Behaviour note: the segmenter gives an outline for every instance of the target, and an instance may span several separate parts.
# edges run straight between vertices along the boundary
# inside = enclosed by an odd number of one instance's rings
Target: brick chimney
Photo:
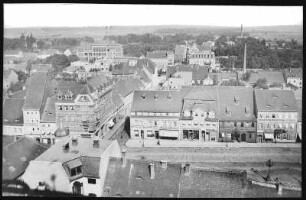
[[[167,161],[165,160],[161,160],[161,165],[163,169],[167,169]]]
[[[123,149],[122,152],[122,159],[121,157],[122,161],[122,167],[125,167],[126,165],[126,149]]]
[[[95,148],[99,148],[99,138],[98,137],[94,137],[93,140],[93,147]]]
[[[184,169],[184,173],[187,177],[190,173],[190,164],[188,163],[186,163]]]
[[[73,136],[72,139],[72,146],[77,146],[78,142],[78,138],[75,136]]]
[[[150,179],[154,179],[155,175],[154,167],[154,163],[152,163],[154,162],[150,163],[149,167],[150,175]]]

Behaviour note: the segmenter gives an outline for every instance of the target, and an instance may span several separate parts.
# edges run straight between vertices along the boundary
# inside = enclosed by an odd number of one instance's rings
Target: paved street
[[[265,162],[269,159],[271,159],[275,162],[288,163],[300,163],[301,159],[301,147],[276,147],[272,148],[266,147],[265,148],[261,147],[258,148],[254,147],[231,148],[221,147],[192,148],[136,148],[126,147],[128,151],[127,152],[127,157],[131,158],[142,159],[163,160],[167,160],[173,162],[205,162],[203,163],[217,162]]]

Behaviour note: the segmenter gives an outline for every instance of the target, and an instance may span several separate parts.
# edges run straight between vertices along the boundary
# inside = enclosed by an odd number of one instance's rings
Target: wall
[[[24,127],[21,125],[3,125],[3,135],[24,135]]]
[[[99,179],[93,178],[96,179],[96,184],[89,184],[88,181],[88,177],[83,177],[79,179],[73,181],[69,184],[70,192],[73,193],[72,187],[73,189],[73,183],[77,181],[78,182],[83,183],[83,195],[88,196],[90,192],[91,193],[95,194],[98,197],[102,196],[101,195],[101,191],[102,189],[100,187],[101,183],[101,179]]]

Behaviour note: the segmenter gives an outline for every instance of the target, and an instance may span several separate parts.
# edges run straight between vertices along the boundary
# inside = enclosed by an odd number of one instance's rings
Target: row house
[[[102,195],[105,178],[110,156],[111,157],[121,158],[120,146],[116,140],[101,140],[97,138],[91,138],[73,137],[67,136],[56,143],[51,147],[41,154],[34,160],[32,160],[27,168],[20,178],[22,180],[28,185],[31,190],[36,189],[42,191],[49,190],[69,194],[96,197],[101,197]]]
[[[254,112],[254,97],[252,88],[242,87],[238,87],[222,86],[218,87],[219,105],[219,120],[220,124],[219,129],[219,141],[226,141],[233,140],[244,141],[253,143],[256,142],[257,135],[256,130],[256,118]]]
[[[131,139],[167,139],[179,139],[179,126],[180,110],[182,105],[181,96],[179,91],[150,91],[135,91],[131,111],[130,119],[131,135]]]
[[[217,92],[215,88],[197,87],[193,87],[183,99],[183,105],[181,113],[180,126],[180,135],[182,136],[181,140],[193,140],[206,142],[213,141],[218,141],[218,137],[219,123],[218,117],[217,96]]]
[[[285,69],[284,72],[284,76],[287,84],[291,84],[295,86],[299,89],[302,89],[302,85],[303,73],[302,68],[288,68],[290,69]]]
[[[289,90],[255,90],[255,94],[257,125],[257,132],[258,142],[271,141],[278,141],[295,142],[297,135],[297,131],[298,115],[298,107],[294,95],[293,91]],[[280,134],[275,135],[275,129],[280,129],[284,131]]]

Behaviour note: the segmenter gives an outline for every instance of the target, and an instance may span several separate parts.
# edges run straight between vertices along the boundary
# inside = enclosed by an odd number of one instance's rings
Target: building
[[[253,143],[256,142],[256,135],[257,137],[256,128],[256,119],[254,111],[254,103],[253,88],[234,86],[236,87],[222,86],[218,87],[219,105],[219,133],[219,141],[223,141],[236,140],[244,142],[249,142]]]
[[[41,131],[41,135],[40,140],[42,143],[49,144],[54,144],[55,142],[55,137],[54,133],[56,132],[57,128],[56,124],[55,105],[56,97],[54,94],[52,97],[48,97],[46,101],[45,107],[43,112],[42,115],[39,128]]]
[[[99,59],[110,58],[123,57],[123,46],[119,44],[111,43],[105,43],[101,44],[89,44],[83,45],[77,48],[77,56],[84,60],[90,61],[91,60],[95,61],[95,60]]]
[[[297,135],[297,130],[296,130],[298,119],[298,108],[296,100],[293,91],[289,90],[255,90],[255,97],[257,124],[257,132],[258,142],[271,141],[276,141],[295,142]],[[284,130],[282,134],[275,135],[275,129],[280,129]]]
[[[23,120],[23,115],[22,108],[24,104],[25,100],[25,95],[26,91],[21,91],[14,94],[10,97],[5,99],[3,102],[3,135],[6,135],[20,137],[24,135]]]
[[[296,102],[297,100],[298,112],[298,116],[297,129],[297,133],[299,137],[300,140],[302,140],[302,99],[297,99]]]
[[[127,197],[148,198],[152,197],[159,198],[176,198],[180,196],[178,196],[180,187],[179,186],[180,181],[181,165],[173,163],[167,163],[167,161],[160,162],[156,161],[134,160],[125,158],[125,156],[121,158],[110,157],[109,164],[107,170],[103,191],[103,197]]]
[[[39,129],[40,125],[41,116],[42,116],[44,110],[44,106],[49,93],[49,82],[47,77],[47,73],[39,72],[34,73],[36,74],[31,75],[27,84],[27,88],[25,100],[24,104],[22,108],[23,113],[24,129],[24,133],[27,135],[31,135],[32,137],[36,137],[36,139],[40,140],[40,138],[41,130]]]
[[[187,54],[187,49],[186,45],[176,45],[175,48],[174,57],[175,63],[179,63],[180,64],[186,60]]]
[[[112,89],[115,92],[121,97],[124,104],[124,106],[122,114],[127,115],[127,116],[130,115],[130,112],[133,99],[133,95],[135,90],[139,90],[144,89],[145,86],[142,83],[139,79],[136,79],[130,78],[128,79],[120,80],[116,83],[115,84]]]
[[[278,86],[278,84],[280,88],[286,87],[285,86],[286,83],[282,72],[278,71],[258,71],[260,72],[255,72],[250,74],[250,78],[249,79],[247,82],[252,85],[253,85],[260,79],[266,79],[266,85],[269,87]]]
[[[218,141],[219,124],[218,113],[218,95],[216,87],[204,87],[197,86],[189,88],[183,88],[190,91],[184,96],[183,101],[183,106],[181,111],[180,120],[180,140],[191,140],[207,142],[213,141],[216,142]]]
[[[163,85],[164,90],[165,89],[173,90],[178,90],[182,88],[184,86],[191,86],[193,81],[192,82],[192,78],[193,72],[189,71],[177,71],[169,77]]]
[[[210,69],[215,69],[215,55],[208,46],[204,45],[198,47],[195,43],[189,50],[188,52],[188,56],[189,64],[196,64],[201,66],[208,65],[212,68]]]
[[[179,124],[180,112],[182,105],[182,100],[181,95],[179,91],[135,91],[131,111],[130,122],[131,132],[130,130],[131,139],[143,139],[166,138],[179,139]]]
[[[101,197],[103,189],[106,172],[109,161],[109,157],[121,157],[120,147],[117,141],[103,140],[78,137],[69,137],[62,139],[30,163],[22,177],[25,183],[32,189],[52,190],[55,191],[87,196],[94,196]]]
[[[162,69],[160,70],[166,71],[168,65],[169,66],[174,66],[174,56],[173,52],[169,51],[156,51],[152,52],[147,52],[147,54],[146,58],[150,59],[157,65],[158,69]]]
[[[303,72],[301,68],[288,68],[290,69],[285,69],[284,72],[284,76],[287,84],[291,84],[295,86],[299,89],[302,89],[302,82],[303,76]]]
[[[22,179],[21,177],[28,166],[30,162],[36,158],[47,150],[47,148],[38,143],[34,140],[28,137],[23,137],[3,147],[2,170],[2,180],[11,180]]]
[[[30,75],[34,75],[32,74],[39,72],[45,73],[49,73],[54,70],[53,69],[53,68],[51,64],[33,64],[31,68]]]
[[[7,89],[13,84],[18,82],[18,76],[14,70],[10,70],[10,69],[8,70],[4,70],[3,73],[3,89],[7,90],[5,89]]]

